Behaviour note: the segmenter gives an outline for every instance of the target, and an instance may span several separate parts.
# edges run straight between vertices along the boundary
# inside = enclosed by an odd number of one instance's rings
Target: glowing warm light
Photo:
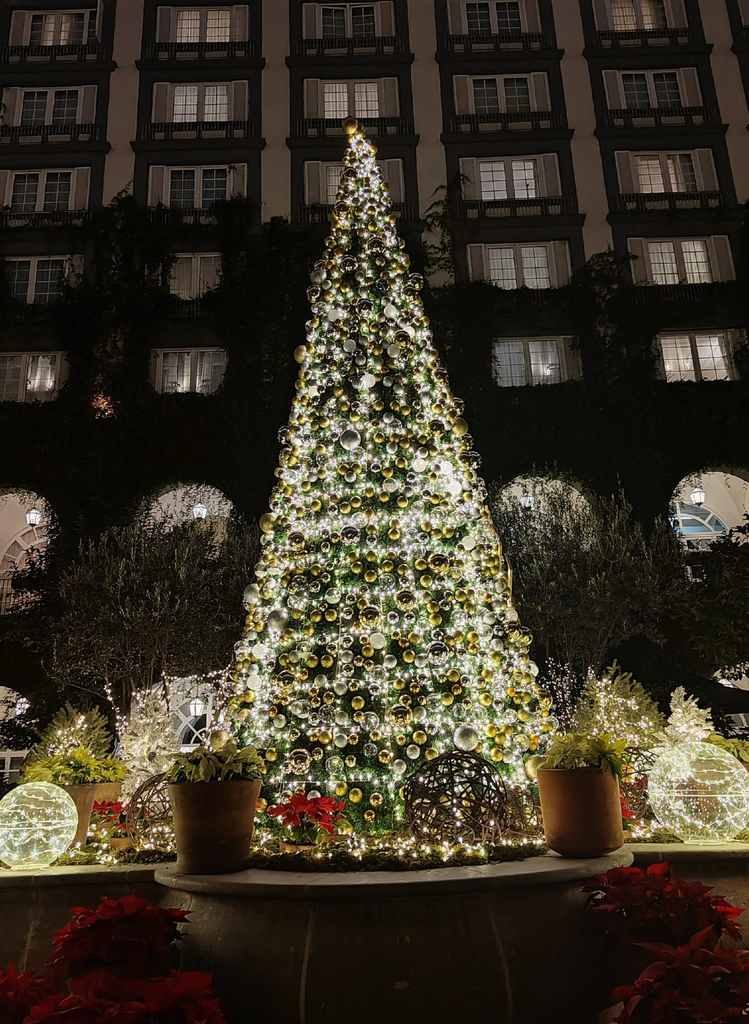
[[[10,868],[30,870],[48,867],[64,854],[74,840],[78,822],[78,812],[72,799],[61,787],[48,783],[28,783],[16,787],[0,801],[0,860]]]

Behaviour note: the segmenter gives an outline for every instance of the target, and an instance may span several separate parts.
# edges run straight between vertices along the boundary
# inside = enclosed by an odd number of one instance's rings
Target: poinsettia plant
[[[290,830],[292,841],[298,843],[311,844],[315,843],[321,830],[329,835],[335,833],[345,807],[345,802],[329,797],[306,795],[303,791],[294,794],[286,801],[268,808],[268,814],[279,819],[286,828]]]
[[[125,805],[119,801],[94,801],[92,811],[92,823],[94,830],[103,833],[110,838],[123,838],[127,836],[126,823],[126,814]]]
[[[28,972],[19,972],[12,963],[5,969],[0,968],[0,1023],[5,1024],[23,1024],[33,1007],[51,994],[53,987],[48,978]]]
[[[712,929],[717,940],[723,934],[738,939],[741,934],[737,920],[744,912],[700,882],[674,878],[669,863],[656,863],[644,869],[633,867],[615,868],[586,884],[582,890],[591,893],[590,905],[595,914],[604,915],[609,928],[621,937],[634,942],[641,940],[668,943],[676,947],[687,943],[694,934],[708,928]]]

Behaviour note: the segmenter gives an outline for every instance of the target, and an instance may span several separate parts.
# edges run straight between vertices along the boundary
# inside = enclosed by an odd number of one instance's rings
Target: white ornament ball
[[[361,442],[361,437],[358,431],[352,428],[348,428],[342,432],[339,438],[339,443],[344,450],[353,451],[357,449]]]
[[[729,841],[749,826],[749,773],[732,754],[710,743],[694,742],[667,748],[660,753],[649,775],[648,790],[651,808],[661,824],[685,842],[714,843]]]
[[[286,610],[282,608],[271,610],[268,616],[267,623],[268,627],[271,631],[278,632],[282,631],[286,625],[288,620],[288,614]]]
[[[453,740],[456,747],[460,750],[466,752],[470,752],[475,750],[479,744],[479,736],[477,731],[472,726],[466,725],[462,725],[457,727],[454,733]]]
[[[65,790],[58,786],[48,783],[28,783],[16,787],[0,801],[0,860],[11,869],[28,870],[48,867],[64,854],[74,840],[78,824],[78,814],[75,803]]]
[[[260,602],[260,591],[258,585],[253,583],[247,586],[243,594],[243,599],[244,607],[248,608],[252,607]]]

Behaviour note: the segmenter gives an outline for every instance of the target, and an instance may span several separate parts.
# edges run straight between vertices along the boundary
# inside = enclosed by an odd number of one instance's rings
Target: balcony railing
[[[368,117],[359,117],[358,122],[367,135],[383,137],[414,135],[414,125],[410,119],[397,116],[372,118]],[[345,138],[345,132],[341,119],[303,118],[297,122],[297,135],[306,138]]]
[[[299,207],[297,219],[298,223],[313,225],[317,224],[326,225],[330,223],[334,204],[309,204]],[[415,209],[406,203],[392,204],[392,210],[397,220],[407,223],[415,223],[419,220]]]
[[[558,216],[564,214],[574,214],[578,212],[576,198],[565,196],[547,196],[528,199],[511,198],[492,200],[472,200],[460,199],[459,204],[459,212],[464,219],[469,220],[530,217],[537,216]]]
[[[257,40],[245,41],[201,42],[155,42],[147,44],[143,51],[145,60],[164,61],[200,61],[241,60],[259,55]]]
[[[636,48],[656,48],[683,47],[692,42],[692,34],[687,26],[678,28],[648,29],[629,31],[597,31],[596,36],[597,45],[604,49],[621,50]]]
[[[404,38],[396,36],[368,36],[366,37],[330,37],[295,39],[292,44],[292,56],[324,57],[387,56],[409,52]]]
[[[532,111],[528,112],[504,112],[493,114],[456,114],[450,120],[450,131],[455,134],[503,134],[507,132],[525,132],[563,128],[564,124],[562,116],[552,111]]]
[[[39,125],[0,126],[0,145],[19,145],[58,144],[88,142],[98,142],[104,138],[104,132],[99,126],[92,124],[63,123],[59,124]]]
[[[239,121],[181,122],[148,122],[142,125],[139,134],[140,139],[146,141],[172,141],[193,140],[203,141],[244,139],[257,133],[257,124],[253,121]]]
[[[14,572],[2,572],[0,576],[0,615],[10,615],[30,607],[38,598],[30,592],[13,589]]]
[[[719,191],[704,191],[699,192],[639,193],[628,193],[617,196],[612,204],[612,211],[619,212],[652,213],[718,209],[723,203],[723,197]]]
[[[11,46],[0,49],[0,64],[10,65],[21,64],[60,64],[83,63],[104,63],[109,59],[109,55],[97,40],[85,43],[49,46]]]
[[[626,290],[626,301],[638,306],[649,306],[660,314],[677,315],[683,313],[715,320],[716,324],[733,319],[744,321],[743,297],[736,282],[715,282],[703,284],[684,283],[668,285],[659,285],[651,283],[634,285]]]
[[[488,54],[505,54],[512,51],[531,52],[546,49],[552,45],[547,37],[542,33],[493,33],[482,34],[476,33],[464,35],[443,35],[443,49],[453,54],[459,55],[484,57]]]
[[[214,210],[210,208],[206,209],[171,207],[160,206],[148,208],[147,220],[152,224],[167,227],[195,227],[216,225],[218,221]]]
[[[40,211],[28,212],[9,210],[1,210],[0,215],[0,230],[15,229],[35,229],[61,227],[75,227],[82,226],[88,219],[91,212],[87,210],[75,211]]]
[[[609,109],[607,113],[608,123],[611,128],[637,129],[641,128],[682,127],[700,127],[706,125],[708,118],[706,107],[662,107],[655,108]]]

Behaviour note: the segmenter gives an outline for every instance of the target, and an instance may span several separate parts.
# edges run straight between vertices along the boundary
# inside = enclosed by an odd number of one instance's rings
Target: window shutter
[[[157,8],[157,23],[156,38],[158,43],[167,43],[175,41],[176,31],[176,24],[175,11],[173,7],[162,6]]]
[[[11,197],[10,193],[10,187],[11,171],[0,169],[0,209],[9,206]]]
[[[603,76],[604,86],[609,110],[619,110],[624,109],[624,102],[619,72],[614,70],[603,70]]]
[[[167,185],[167,170],[165,166],[153,165],[149,169],[149,178],[148,205],[152,207],[162,204],[166,204],[167,200],[165,193]]]
[[[20,98],[21,90],[16,88],[10,88],[6,87],[3,91],[2,96],[2,111],[0,114],[0,120],[4,125],[11,126],[18,124],[20,120],[21,106]]]
[[[696,68],[685,68],[678,71],[683,103],[687,107],[701,107],[703,103],[699,82],[698,73]]]
[[[305,182],[305,205],[310,206],[318,205],[322,202],[321,195],[321,184],[322,166],[320,161],[309,161],[304,164]]]
[[[101,43],[102,37],[103,5],[103,0],[97,0],[97,5],[95,19],[93,24],[94,34],[94,38]],[[89,25],[89,38],[91,38],[92,25],[90,20]]]
[[[402,161],[399,159],[389,159],[384,161],[383,174],[385,180],[389,188],[392,203],[396,204],[400,204],[404,202],[404,190]]]
[[[235,5],[232,12],[231,33],[231,37],[232,41],[245,42],[249,40],[249,11],[247,5]]]
[[[547,75],[542,72],[537,72],[530,75],[530,90],[532,99],[533,109],[537,111],[551,111],[551,105]]]
[[[719,187],[717,177],[713,153],[711,149],[699,149],[694,152],[697,171],[698,183],[698,188],[702,191],[718,191]]]
[[[464,10],[462,0],[448,0],[448,16],[449,30],[451,35],[464,35],[466,31],[464,20]]]
[[[248,119],[248,81],[238,81],[233,83],[231,113],[231,119],[240,122],[246,122]]]
[[[304,109],[305,118],[312,119],[316,119],[321,116],[320,111],[320,80],[316,79],[304,79]]]
[[[582,366],[580,349],[575,343],[575,338],[571,338],[562,340],[557,343],[562,371],[562,380],[566,381],[573,380],[578,380],[582,378]]]
[[[303,35],[303,39],[314,39],[318,38],[317,25],[317,5],[309,3],[304,3],[302,9]]]
[[[96,121],[97,85],[87,85],[82,88],[81,92],[79,123],[83,125],[94,125]]]
[[[473,244],[467,246],[467,254],[469,277],[471,281],[484,281],[487,279],[485,257],[485,247],[482,245]]]
[[[459,115],[470,114],[472,109],[471,98],[471,79],[467,76],[460,75],[454,77],[455,112]]]
[[[156,82],[153,87],[152,112],[152,123],[161,123],[172,122],[174,118],[174,109],[172,95],[173,95],[170,83],[162,82]]]
[[[194,297],[193,278],[193,256],[179,256],[175,258],[171,273],[171,289],[172,293],[181,299],[190,299]]]
[[[5,355],[0,357],[0,401],[18,401],[24,399],[21,391],[23,368],[23,355]]]
[[[630,262],[630,270],[632,278],[634,284],[640,284],[647,283],[650,279],[649,268],[645,240],[641,238],[630,238],[626,240],[629,253],[632,258]]]
[[[475,200],[480,199],[480,178],[479,163],[477,159],[473,158],[461,158],[459,161],[459,171],[461,178],[461,183],[462,195],[465,200]]]
[[[68,281],[76,281],[82,279],[84,275],[85,265],[85,260],[83,254],[74,254],[70,256],[65,269],[65,279]]]
[[[562,195],[561,184],[558,163],[558,158],[556,154],[544,154],[539,161],[541,165],[543,184],[543,195],[551,197],[557,197]]]
[[[724,282],[735,280],[734,262],[730,240],[727,236],[714,236],[709,239],[710,261],[714,280]]]
[[[566,241],[557,241],[550,243],[549,250],[550,276],[552,287],[564,287],[570,283],[571,275],[571,271],[568,245]]]
[[[635,186],[635,179],[632,156],[631,152],[619,151],[615,154],[618,177],[620,194],[631,194],[640,189]]]
[[[74,173],[73,186],[71,190],[72,210],[78,211],[87,210],[89,207],[89,200],[91,167],[80,167],[75,169]]]
[[[596,27],[599,32],[611,31],[611,22],[609,12],[609,4],[610,0],[593,0],[593,9]]]
[[[686,28],[688,24],[683,0],[665,0],[667,19],[669,27],[678,28]]]
[[[233,166],[230,170],[229,193],[229,198],[235,196],[246,197],[247,191],[247,164],[241,163]]]
[[[14,11],[11,17],[11,21],[9,35],[9,46],[24,46],[28,45],[27,22],[27,13],[22,11]]]
[[[749,0],[740,0],[740,7],[742,22],[742,24],[746,26],[749,25]]]
[[[378,95],[381,117],[397,117],[399,114],[399,105],[398,82],[398,78],[384,78],[378,80]]]
[[[537,0],[525,0],[525,31],[532,34],[537,34],[541,32],[541,24],[540,20]]]
[[[222,384],[226,365],[226,352],[221,350],[198,351],[197,358],[196,391],[203,394],[214,394]]]
[[[395,34],[395,24],[394,5],[392,0],[381,0],[379,5],[380,27],[380,35],[384,37],[393,37]]]

